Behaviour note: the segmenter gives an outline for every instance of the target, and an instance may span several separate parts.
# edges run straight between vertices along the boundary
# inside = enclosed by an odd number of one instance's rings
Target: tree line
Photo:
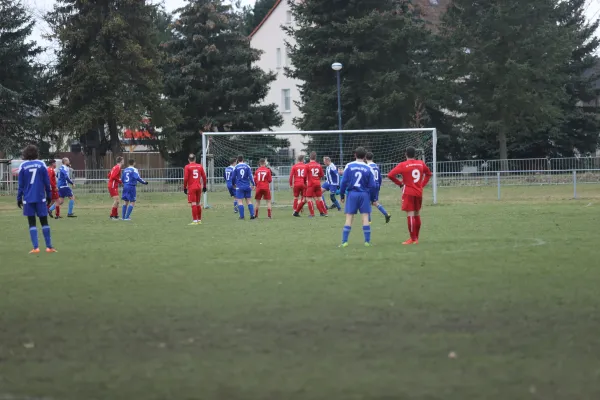
[[[284,73],[301,81],[298,105],[303,114],[294,122],[300,130],[337,129],[337,92],[330,65],[335,61],[343,63],[342,87],[343,129],[436,127],[439,135],[438,159],[553,157],[595,154],[598,143],[597,73],[598,21],[585,21],[585,0],[498,0],[493,2],[453,1],[437,26],[431,26],[411,0],[305,0],[290,3],[295,24],[284,28],[292,40],[287,41],[292,64]],[[248,36],[273,6],[276,0],[257,0],[254,6],[243,8],[224,0],[189,0],[184,7],[168,14],[162,6],[139,0],[59,0],[45,18],[50,28],[49,37],[56,44],[54,64],[41,65],[37,56],[44,50],[29,39],[35,22],[20,0],[0,0],[0,151],[14,156],[25,143],[39,143],[43,153],[66,136],[85,138],[90,131],[97,139],[95,156],[121,152],[120,136],[124,127],[138,127],[143,117],[149,117],[156,140],[151,143],[177,165],[185,162],[186,154],[200,152],[202,131],[256,131],[275,128],[283,123],[277,105],[263,102],[276,75],[255,66],[262,53],[252,48]],[[288,145],[287,141],[266,135],[261,138],[267,153]],[[313,137],[311,147],[337,146],[329,137],[326,144]]]

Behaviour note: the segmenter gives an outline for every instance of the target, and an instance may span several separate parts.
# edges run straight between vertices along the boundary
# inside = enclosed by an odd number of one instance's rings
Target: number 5
[[[194,179],[198,179],[199,175],[198,170],[193,170],[193,177]]]

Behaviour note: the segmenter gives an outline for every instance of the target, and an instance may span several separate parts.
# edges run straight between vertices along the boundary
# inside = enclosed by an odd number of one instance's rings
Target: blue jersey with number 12
[[[377,188],[373,173],[373,172],[369,166],[363,162],[356,161],[347,164],[345,168],[341,183],[340,190],[341,193],[349,192],[347,193],[358,192],[370,192],[370,188]]]

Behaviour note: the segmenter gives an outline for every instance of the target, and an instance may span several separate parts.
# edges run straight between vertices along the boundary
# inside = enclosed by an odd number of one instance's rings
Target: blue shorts
[[[322,189],[325,191],[330,191],[333,193],[334,193],[338,190],[338,186],[336,185],[330,184],[327,182],[326,182],[322,185]]]
[[[377,202],[379,197],[380,188],[373,188],[371,189],[370,190],[370,194],[372,202]]]
[[[135,202],[136,200],[136,186],[125,186],[123,187],[122,196],[122,200],[124,201],[131,202]]]
[[[252,198],[252,192],[251,188],[241,189],[243,188],[237,188],[236,191],[236,199],[245,199]]]
[[[23,215],[27,217],[36,217],[34,216],[43,217],[48,216],[47,202],[36,202],[34,203],[23,203]]]
[[[69,187],[63,187],[59,188],[59,198],[68,198],[73,197],[73,193],[71,188]]]
[[[235,188],[234,190],[233,186],[227,185],[227,188],[231,197],[235,197]]]
[[[345,214],[357,214],[358,211],[362,214],[366,214],[371,213],[371,207],[370,194],[366,192],[357,192],[353,191],[348,193],[345,204]]]

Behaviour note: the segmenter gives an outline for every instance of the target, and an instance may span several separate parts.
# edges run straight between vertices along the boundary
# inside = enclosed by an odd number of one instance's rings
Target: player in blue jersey
[[[46,252],[51,253],[56,252],[51,242],[51,237],[50,228],[48,224],[48,210],[47,206],[51,201],[51,191],[50,180],[46,166],[43,161],[38,160],[39,153],[36,146],[30,145],[23,150],[22,157],[25,160],[19,168],[17,202],[18,207],[23,209],[23,215],[28,218],[30,237],[34,249],[29,254],[36,254],[40,252],[39,248],[38,235],[36,223],[36,216],[39,218],[46,245]]]
[[[340,196],[343,203],[347,192],[347,199],[345,206],[346,219],[342,237],[342,243],[340,247],[346,247],[348,244],[348,238],[350,233],[354,215],[360,212],[362,218],[365,246],[370,246],[371,232],[369,221],[369,217],[374,192],[371,190],[377,186],[371,168],[365,163],[366,151],[363,147],[358,147],[355,151],[356,161],[348,163],[345,168],[340,187]]]
[[[123,184],[122,199],[124,203],[122,207],[122,221],[131,221],[130,217],[136,202],[136,191],[138,182],[148,186],[148,183],[139,176],[139,172],[135,167],[135,160],[131,159],[128,161],[129,166],[123,170],[121,180]]]
[[[238,203],[239,219],[244,219],[244,199],[247,204],[251,220],[255,218],[254,207],[251,200],[252,196],[252,191],[254,190],[255,184],[251,168],[245,163],[242,155],[237,156],[237,164],[234,169],[232,176],[232,184],[236,191],[235,196]]]
[[[64,203],[64,199],[67,198],[69,199],[68,212],[67,217],[71,218],[76,217],[73,213],[74,203],[75,205],[75,200],[70,184],[74,189],[75,185],[74,183],[70,178],[70,161],[67,157],[62,159],[62,164],[58,171],[57,178],[57,184],[59,192],[59,196],[58,205],[60,206]]]
[[[230,166],[226,167],[224,173],[224,178],[228,190],[230,195],[230,197],[234,198],[234,213],[238,213],[238,204],[236,196],[235,190],[232,183],[233,174],[237,161],[235,157],[230,160]]]
[[[329,208],[330,209],[338,208],[338,211],[341,210],[341,207],[335,196],[339,188],[340,180],[338,170],[332,162],[330,157],[324,157],[323,160],[326,167],[325,174],[326,182],[322,186],[323,191],[329,191],[332,204]],[[324,193],[322,197],[324,204],[326,204]]]
[[[382,182],[382,178],[380,169],[376,163],[374,163],[373,158],[374,156],[372,152],[367,152],[366,157],[366,162],[373,172],[374,177],[376,182],[376,188],[372,189],[372,198],[374,198],[373,205],[384,215],[386,223],[389,223],[391,216],[379,202],[379,194]],[[371,215],[369,215],[369,223],[371,220]]]

